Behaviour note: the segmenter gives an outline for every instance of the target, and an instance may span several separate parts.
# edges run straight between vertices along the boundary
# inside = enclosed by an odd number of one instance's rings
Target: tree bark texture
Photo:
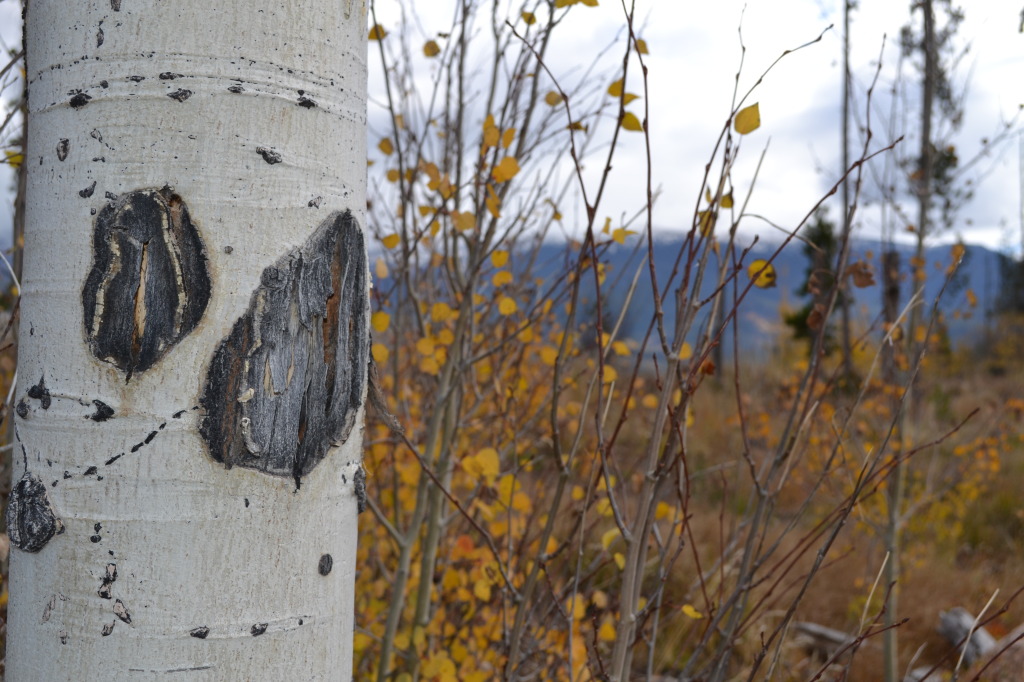
[[[365,207],[366,8],[362,0],[224,0],[217,2],[138,0],[32,0],[27,11],[28,148],[27,215],[19,356],[14,483],[7,524],[12,536],[7,675],[17,682],[75,680],[350,680],[357,514],[363,492],[361,441],[368,352],[368,277],[362,229]]]

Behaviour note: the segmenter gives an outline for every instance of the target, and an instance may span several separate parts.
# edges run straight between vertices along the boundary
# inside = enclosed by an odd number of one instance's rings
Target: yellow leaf
[[[398,182],[401,176],[397,169],[389,169],[386,173],[386,179],[390,182],[394,183]]]
[[[398,234],[392,233],[382,238],[382,243],[385,248],[391,249],[397,246],[400,242],[400,238]]]
[[[636,39],[636,48],[638,53],[646,55],[649,54],[647,45],[645,39]]]
[[[425,56],[429,58],[437,56],[441,51],[439,45],[433,40],[429,40],[424,44],[423,48],[423,52]]]
[[[514,140],[515,135],[516,131],[515,128],[510,128],[505,130],[502,134],[501,142],[503,148],[508,149],[511,145]]]
[[[492,176],[497,183],[505,182],[511,179],[519,172],[520,168],[516,158],[512,156],[506,156],[496,165],[492,171]]]
[[[431,337],[422,337],[416,341],[416,349],[421,355],[430,356],[434,354],[435,344]]]
[[[445,328],[438,332],[437,342],[446,346],[451,345],[454,341],[454,334],[451,329]]]
[[[758,288],[771,288],[775,286],[776,282],[776,274],[774,266],[763,259],[757,259],[748,266],[748,274]]]
[[[501,315],[506,316],[511,315],[517,311],[518,307],[515,300],[504,295],[499,301],[498,309]]]
[[[685,604],[681,609],[683,614],[692,619],[698,620],[703,618],[703,614],[700,613],[695,607],[690,604]]]
[[[623,570],[625,566],[625,558],[623,554],[619,553],[614,553],[614,560],[619,569]]]
[[[746,135],[757,129],[760,125],[759,105],[756,103],[739,111],[736,115],[734,122],[734,127],[737,133]]]
[[[386,262],[382,257],[378,257],[375,263],[375,274],[378,279],[384,279],[388,277],[389,271]]]
[[[383,333],[388,329],[390,322],[390,316],[387,312],[381,311],[376,311],[371,316],[371,324],[374,330],[379,333]]]
[[[372,355],[375,362],[379,365],[386,363],[389,357],[389,349],[384,345],[380,343],[373,343],[371,349]]]
[[[607,384],[613,382],[617,380],[617,372],[614,367],[609,365],[605,365],[603,369],[603,383]]]
[[[727,209],[733,207],[734,203],[731,191],[722,197],[720,203],[721,207]]]
[[[419,367],[421,371],[427,374],[435,376],[440,373],[440,366],[435,358],[431,356],[432,357],[424,357],[420,362]]]
[[[602,548],[607,551],[614,540],[620,536],[620,530],[616,527],[614,527],[602,534],[601,543]]]
[[[580,486],[574,485],[571,492],[571,496],[572,500],[576,501],[580,501],[585,497],[585,493],[584,489]]]
[[[594,7],[598,6],[598,1],[600,0],[581,0],[582,4],[586,6]]]
[[[381,152],[386,155],[391,155],[394,151],[393,143],[391,139],[386,137],[379,142],[378,147]]]
[[[369,32],[368,39],[372,41],[377,40],[381,40],[387,35],[387,31],[380,24],[376,24],[371,28]]]
[[[713,231],[715,223],[715,218],[713,210],[704,210],[699,212],[699,229],[702,236],[706,237],[710,236]]]
[[[588,131],[588,126],[585,125],[578,121],[569,124],[567,127],[568,130],[577,131],[582,131],[584,132]]]
[[[491,253],[490,259],[492,264],[495,268],[501,268],[506,265],[509,255],[507,250],[496,250]]]
[[[483,139],[482,144],[485,149],[493,147],[498,144],[500,136],[500,132],[495,124],[493,115],[489,114],[485,120],[483,127]]]
[[[21,152],[12,149],[4,151],[5,157],[5,162],[13,168],[19,168],[22,164],[24,160],[24,156]]]
[[[496,450],[492,448],[485,448],[475,455],[480,474],[487,480],[488,484],[492,484],[498,476],[500,472],[500,459]]]
[[[615,81],[608,87],[607,92],[610,96],[618,98],[622,96],[624,85],[624,79],[619,79]]]
[[[970,287],[965,293],[969,305],[972,309],[977,306],[978,300],[976,295]]]
[[[631,93],[625,93],[622,97],[622,101],[624,105],[627,105],[633,101],[639,98],[639,95]]]
[[[507,270],[502,270],[495,273],[492,278],[492,285],[495,287],[499,287],[512,282],[513,278],[511,272]]]
[[[473,589],[474,596],[478,599],[485,602],[490,601],[491,595],[491,587],[488,581],[482,579],[475,581]]]
[[[619,228],[612,231],[612,239],[620,244],[624,244],[627,236],[632,235],[637,233],[634,231],[628,230],[624,228]]]
[[[621,123],[621,126],[626,130],[639,132],[643,132],[643,127],[637,116],[630,112],[624,112]]]
[[[531,12],[523,11],[521,15],[524,21],[528,25],[532,25],[536,23],[536,18],[535,14]]]
[[[630,350],[627,344],[621,341],[615,341],[612,345],[612,349],[615,354],[621,356],[625,356],[630,354]]]
[[[544,97],[544,101],[550,106],[554,107],[561,103],[564,100],[561,94],[553,90],[546,92]]]
[[[606,642],[613,642],[616,638],[616,630],[610,619],[605,618],[601,625],[598,632],[598,640]]]
[[[608,594],[601,590],[595,590],[591,596],[591,601],[594,606],[600,609],[606,609],[608,606]],[[580,489],[581,493],[582,489]]]
[[[673,507],[665,502],[659,502],[656,507],[655,518],[658,520],[662,520],[671,517],[674,511]]]
[[[431,319],[437,322],[443,322],[447,321],[455,316],[454,310],[445,302],[435,302],[431,308]]]
[[[683,342],[678,354],[680,360],[686,360],[692,357],[692,353],[693,353],[691,345],[687,342]]]
[[[554,366],[558,356],[558,349],[550,346],[545,346],[540,351],[541,360],[545,365]]]
[[[474,229],[476,225],[476,219],[474,214],[470,212],[455,212],[452,216],[453,225],[457,230],[466,231]]]

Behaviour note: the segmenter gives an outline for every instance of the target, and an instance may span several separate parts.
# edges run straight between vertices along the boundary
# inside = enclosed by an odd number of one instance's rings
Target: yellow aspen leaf
[[[705,199],[709,204],[713,202],[713,197],[712,195],[709,187],[705,187]]]
[[[482,601],[486,602],[490,601],[491,595],[491,587],[489,581],[481,579],[474,582],[473,593],[476,598]]]
[[[599,641],[608,642],[613,642],[616,638],[616,629],[609,618],[605,618],[598,630],[598,637]]]
[[[591,596],[591,602],[597,609],[607,609],[609,600],[607,593],[601,590],[595,590]]]
[[[685,423],[687,427],[691,427],[694,425],[695,421],[694,415],[690,404],[688,404],[686,411],[686,419]]]
[[[390,314],[383,311],[376,311],[371,316],[371,324],[374,330],[379,333],[383,333],[389,328],[390,322]]]
[[[384,279],[388,277],[389,273],[388,267],[385,260],[381,257],[377,257],[375,264],[375,274],[378,279]]]
[[[425,173],[431,181],[438,182],[440,181],[440,173],[436,164],[429,162],[421,162],[418,169]],[[437,190],[436,186],[429,188],[432,190]]]
[[[381,152],[387,156],[393,154],[394,150],[393,141],[389,138],[385,136],[378,144],[378,148]]]
[[[430,223],[429,227],[429,231],[431,238],[437,235],[441,228],[440,222],[437,220],[435,220]]]
[[[558,356],[558,349],[550,346],[546,346],[540,349],[540,356],[543,363],[548,366],[554,366]]]
[[[437,322],[444,322],[452,319],[455,315],[454,310],[446,302],[435,302],[431,308],[431,319]]]
[[[526,11],[522,11],[521,16],[524,22],[528,25],[534,25],[537,20],[535,14],[531,12]]]
[[[587,132],[589,127],[578,121],[576,121],[569,124],[566,128],[572,131],[580,131]]]
[[[685,604],[681,609],[682,613],[688,617],[692,619],[698,620],[704,617],[693,605],[689,604]]]
[[[473,230],[476,226],[476,219],[474,214],[470,212],[455,212],[452,216],[453,225],[457,230],[464,231]]]
[[[731,192],[721,197],[720,206],[727,209],[733,207],[734,203],[733,197]]]
[[[579,2],[579,0],[556,0],[555,4],[555,8],[563,8],[575,4]]]
[[[624,85],[624,79],[619,79],[615,81],[608,87],[607,92],[610,96],[618,98],[622,96]]]
[[[500,473],[500,459],[497,451],[493,448],[484,448],[474,456],[476,460],[480,474],[486,480],[489,485],[494,483]]]
[[[385,248],[390,249],[394,248],[400,243],[400,238],[398,234],[392,233],[382,238],[382,243]]]
[[[614,560],[619,569],[623,570],[625,566],[625,556],[621,553],[614,553]]]
[[[628,236],[636,234],[636,232],[625,228],[617,228],[612,233],[612,239],[620,244],[624,244]]]
[[[495,124],[493,115],[489,114],[486,118],[483,127],[483,139],[482,144],[485,150],[486,149],[497,146],[500,138],[500,131]]]
[[[379,24],[375,24],[370,30],[368,35],[368,39],[372,41],[378,40],[382,40],[387,35],[387,31]]]
[[[674,510],[672,506],[665,502],[659,502],[656,507],[655,516],[656,520],[663,520],[672,516]]]
[[[611,217],[606,217],[602,230],[602,234],[610,234],[611,230],[611,223],[612,225]]]
[[[423,47],[423,52],[426,57],[431,58],[436,56],[442,51],[436,41],[432,40],[428,40]]]
[[[390,182],[394,183],[398,182],[401,176],[397,169],[389,169],[386,173],[386,179]]]
[[[509,255],[508,250],[496,250],[491,253],[490,259],[492,264],[495,268],[502,268],[507,264]]]
[[[384,345],[380,343],[373,343],[371,347],[371,351],[374,361],[379,365],[386,363],[389,358],[389,349]]]
[[[620,356],[624,356],[629,355],[631,351],[626,343],[622,341],[616,341],[612,343],[612,349],[615,354]]]
[[[609,365],[605,365],[603,369],[603,382],[606,384],[611,383],[617,380],[617,372],[615,368]]]
[[[578,485],[574,485],[571,491],[571,496],[572,500],[577,501],[581,501],[585,496],[585,492],[583,488]]]
[[[492,169],[492,176],[496,182],[500,183],[505,182],[511,179],[519,172],[520,168],[516,158],[512,156],[506,156]]]
[[[593,7],[594,7],[598,6],[599,2],[599,0],[581,0],[582,4],[586,6]]]
[[[654,409],[658,406],[659,400],[658,396],[654,394],[645,394],[641,401],[642,406],[648,409]]]
[[[923,343],[927,340],[928,336],[928,331],[927,327],[923,326],[919,326],[915,329],[914,338],[915,342],[919,344]]]
[[[624,105],[627,105],[633,101],[639,99],[639,95],[632,93],[625,93],[622,97],[622,101]]]
[[[515,136],[516,130],[515,128],[509,128],[502,133],[501,142],[503,148],[508,149],[511,145],[514,140]]]
[[[451,345],[454,341],[454,334],[452,330],[448,328],[445,328],[438,332],[437,341],[440,344],[447,346]]]
[[[433,338],[429,337],[422,337],[416,341],[416,349],[421,355],[432,356],[435,350],[435,344]]]
[[[545,94],[544,99],[545,103],[553,107],[558,105],[564,100],[561,94],[553,90],[550,90]]]
[[[498,309],[501,315],[506,316],[514,314],[518,308],[516,301],[510,297],[504,296],[499,299]]]
[[[647,42],[643,39],[636,39],[636,48],[638,53],[645,55],[649,54],[648,49]]]
[[[678,355],[680,360],[686,360],[693,356],[692,346],[689,343],[684,341],[679,351]]]
[[[584,619],[586,608],[585,600],[580,596],[571,596],[566,600],[565,608],[567,613],[571,613],[574,620],[578,621]]]
[[[643,132],[643,127],[640,121],[634,113],[626,111],[623,115],[621,125],[625,130],[639,132]]]
[[[734,122],[734,127],[737,133],[745,135],[750,133],[757,129],[760,125],[760,116],[758,102],[739,111],[736,115]]]
[[[5,162],[13,168],[18,169],[24,161],[24,154],[16,150],[5,150]]]
[[[968,303],[971,308],[976,307],[978,302],[977,296],[973,290],[969,288],[966,290],[965,295]]]
[[[496,287],[500,287],[513,281],[512,273],[507,270],[502,270],[495,273],[492,278],[492,285]]]
[[[756,259],[748,267],[748,274],[757,288],[771,288],[775,286],[776,282],[776,274],[774,266],[763,259]]]
[[[485,206],[489,214],[496,219],[501,217],[500,204],[500,200],[496,195],[490,194],[485,200]]]
[[[423,373],[435,376],[440,373],[440,366],[437,360],[433,357],[425,357],[420,360],[419,368]]]
[[[435,210],[434,207],[427,205],[420,205],[417,209],[421,217],[425,217],[431,214]]]
[[[602,534],[601,543],[602,548],[607,551],[614,540],[620,536],[619,528],[614,527]]]
[[[699,229],[702,236],[707,237],[711,235],[713,231],[715,223],[715,216],[713,211],[709,209],[698,212],[699,224]]]

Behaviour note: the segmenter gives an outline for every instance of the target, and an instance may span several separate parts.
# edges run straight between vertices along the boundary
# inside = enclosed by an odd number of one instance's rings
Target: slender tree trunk
[[[841,140],[842,148],[842,170],[844,174],[848,171],[850,163],[849,152],[849,134],[851,79],[849,59],[850,55],[850,16],[852,0],[845,0],[843,16],[843,67],[842,130]],[[846,288],[841,283],[846,280],[837,272],[841,295],[839,299],[841,318],[840,337],[844,378],[847,383],[852,382],[853,376],[850,305],[850,296],[846,294]],[[850,185],[848,177],[844,177],[841,186],[842,210],[842,243],[848,250],[852,227],[850,220]]]
[[[356,515],[362,493],[361,426],[368,346],[368,274],[360,224],[365,210],[365,7],[357,0],[270,2],[266,0],[122,0],[51,2],[35,0],[27,11],[27,78],[29,86],[27,213],[13,489],[7,517],[12,543],[7,661],[8,680],[27,681],[163,679],[164,673],[190,680],[348,680],[351,676]]]

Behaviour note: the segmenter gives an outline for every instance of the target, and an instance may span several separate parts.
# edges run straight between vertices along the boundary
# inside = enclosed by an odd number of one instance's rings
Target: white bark
[[[354,562],[357,525],[354,483],[361,459],[361,409],[348,439],[303,476],[298,490],[294,478],[216,462],[199,430],[207,410],[199,408],[213,355],[251,304],[267,268],[303,245],[333,212],[349,210],[361,226],[365,211],[365,4],[360,0],[90,0],[32,0],[27,19],[29,110],[27,223],[21,323],[15,483],[28,471],[44,483],[48,503],[64,527],[36,552],[11,549],[7,674],[14,681],[107,680],[349,680],[351,676]],[[193,330],[183,328],[152,366],[131,374],[93,355],[85,326],[83,288],[95,263],[93,235],[105,207],[135,192],[166,187],[180,197],[205,245],[210,281],[209,302]],[[26,499],[26,524],[42,515],[43,500]],[[137,300],[134,315],[143,326],[155,313]],[[112,418],[96,422],[97,399],[114,410]],[[152,252],[141,268],[155,268]],[[116,282],[111,269],[101,287]],[[185,259],[175,243],[167,251]]]

